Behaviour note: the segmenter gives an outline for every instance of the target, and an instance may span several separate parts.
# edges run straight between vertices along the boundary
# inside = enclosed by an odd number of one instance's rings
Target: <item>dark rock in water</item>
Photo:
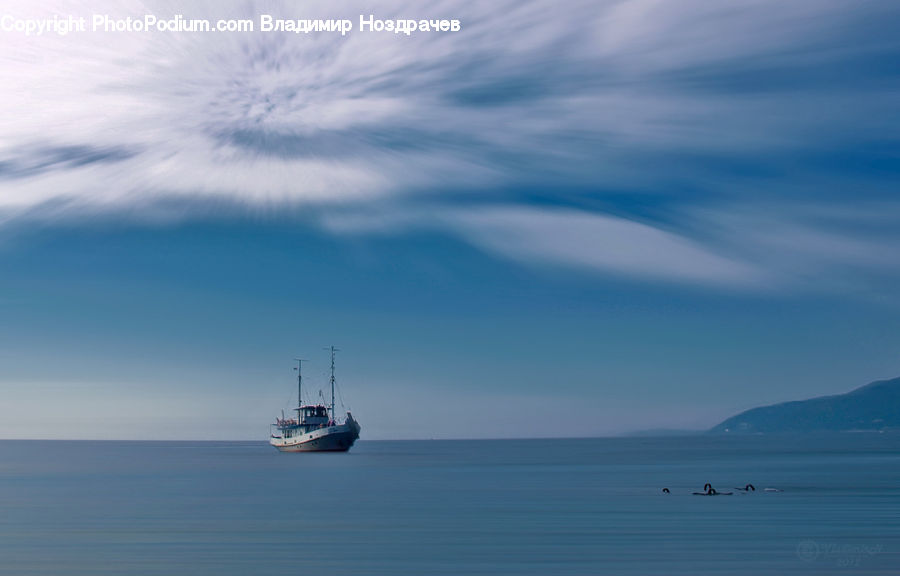
[[[882,431],[890,429],[900,429],[900,377],[891,380],[877,381],[844,394],[783,403],[751,409],[730,418],[711,429],[711,433],[743,434],[833,431]]]
[[[724,495],[730,495],[734,494],[731,492],[718,492],[710,483],[704,484],[704,492],[692,492],[693,495],[711,496]]]

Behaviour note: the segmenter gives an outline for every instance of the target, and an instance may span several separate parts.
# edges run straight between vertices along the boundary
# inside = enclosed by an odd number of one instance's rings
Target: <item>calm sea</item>
[[[713,437],[476,441],[360,441],[349,454],[281,454],[262,443],[0,441],[0,574],[28,575],[175,574],[258,575],[293,574],[340,575],[685,574],[900,574],[900,434],[847,434],[803,437]],[[693,496],[708,481],[722,493],[752,482],[757,491],[717,497]],[[783,492],[763,492],[769,486]]]

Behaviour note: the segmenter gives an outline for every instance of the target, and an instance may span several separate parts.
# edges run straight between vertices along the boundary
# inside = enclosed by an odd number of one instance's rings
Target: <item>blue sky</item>
[[[382,18],[456,18],[463,22],[459,33],[375,34],[80,34],[34,37],[0,31],[0,389],[0,437],[175,438],[265,438],[268,421],[295,398],[291,358],[304,356],[311,399],[326,386],[327,344],[339,345],[338,376],[345,404],[360,418],[367,438],[417,438],[597,435],[660,427],[703,429],[748,406],[842,391],[900,373],[900,146],[900,41],[895,36],[900,10],[894,2],[627,2],[381,3],[366,10]],[[132,3],[112,6],[62,2],[37,7],[14,3],[2,9],[18,18],[93,14],[216,17],[358,18],[361,9],[353,3]]]

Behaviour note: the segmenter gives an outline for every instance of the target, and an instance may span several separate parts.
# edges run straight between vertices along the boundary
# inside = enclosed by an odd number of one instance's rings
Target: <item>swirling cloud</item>
[[[0,34],[0,108],[0,219],[23,214],[79,217],[94,210],[119,210],[183,199],[183,217],[207,201],[225,201],[253,210],[300,205],[314,211],[329,230],[339,230],[331,207],[371,212],[383,203],[504,257],[552,262],[635,277],[730,285],[783,274],[786,266],[772,265],[748,220],[728,219],[728,231],[690,215],[730,212],[732,206],[767,206],[778,212],[789,201],[780,229],[809,224],[787,219],[813,194],[840,207],[852,185],[854,198],[880,202],[896,180],[896,64],[900,50],[890,23],[899,21],[896,3],[777,2],[662,2],[647,0],[554,3],[542,1],[477,4],[453,1],[430,3],[380,2],[376,17],[459,18],[464,26],[459,33],[376,34],[170,33],[91,33],[29,38],[9,33]],[[24,2],[7,10],[18,17],[105,12],[115,17],[184,13],[186,18],[258,17],[263,12],[286,18],[357,18],[361,9],[354,3],[281,4],[263,3],[131,3],[115,6],[67,2],[36,7]],[[603,250],[575,256],[546,234],[569,239],[581,233],[605,245],[618,235],[640,239],[641,250],[622,261]],[[422,197],[433,210],[459,216],[440,219],[417,216]],[[860,165],[860,150],[870,150],[875,167]],[[503,209],[486,217],[477,199]],[[892,235],[865,241],[893,245]]]

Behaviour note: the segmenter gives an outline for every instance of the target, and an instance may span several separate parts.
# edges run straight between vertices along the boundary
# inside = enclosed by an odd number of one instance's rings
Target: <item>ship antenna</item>
[[[302,362],[307,361],[307,360],[297,358],[293,359],[299,364],[294,370],[298,371],[298,408],[302,408],[302,370]],[[300,412],[298,409],[298,414],[297,418],[299,423],[301,416]]]
[[[334,410],[335,404],[335,390],[334,392],[335,378],[334,374],[335,366],[334,362],[335,360],[335,352],[340,350],[331,345],[330,348],[326,348],[326,350],[330,350],[331,354],[331,375],[330,379],[331,387],[331,419],[336,423],[337,421]]]

